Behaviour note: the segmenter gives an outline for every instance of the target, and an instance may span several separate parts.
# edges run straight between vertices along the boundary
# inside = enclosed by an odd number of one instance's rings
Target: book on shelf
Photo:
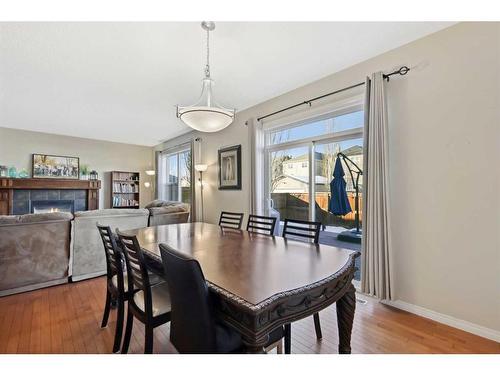
[[[139,181],[139,175],[138,173],[130,172],[113,172],[113,179],[116,180],[127,181],[131,181],[135,182]]]
[[[126,207],[137,206],[139,205],[139,201],[135,199],[128,199],[118,196],[114,196],[113,199],[113,206],[116,207]]]
[[[113,185],[113,192],[116,193],[138,193],[139,191],[139,186],[136,184],[132,184],[124,182],[114,182]]]

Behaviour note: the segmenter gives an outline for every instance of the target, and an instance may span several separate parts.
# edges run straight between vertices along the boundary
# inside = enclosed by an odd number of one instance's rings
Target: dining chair
[[[159,244],[160,251],[171,299],[172,310],[170,332],[170,340],[179,353],[238,353],[244,350],[243,342],[239,333],[221,321],[216,319],[213,309],[213,301],[200,265],[196,260],[177,251],[165,244]],[[280,353],[281,341],[284,336],[284,327],[279,327],[270,334],[266,347],[277,346]]]
[[[274,232],[276,223],[276,217],[271,217],[255,215],[250,214],[249,217],[246,230],[250,232],[265,234],[272,236]]]
[[[237,229],[241,229],[241,227],[244,215],[243,213],[239,213],[229,212],[222,211],[220,217],[219,222],[219,226],[225,228]]]
[[[106,298],[104,312],[101,324],[101,329],[107,326],[110,310],[112,303],[116,302],[117,308],[117,315],[115,333],[113,348],[113,353],[119,352],[121,343],[123,329],[124,315],[124,303],[128,300],[130,295],[128,292],[127,277],[123,270],[124,266],[123,259],[123,255],[116,241],[116,239],[109,226],[100,225],[98,222],[96,225],[102,240],[105,252],[106,266],[107,273],[106,274],[107,285]]]
[[[284,221],[283,238],[287,238],[299,240],[305,239],[305,241],[310,242],[312,241],[314,244],[318,244],[321,225],[321,222],[314,222],[290,219],[285,219]],[[313,316],[316,335],[318,340],[322,339],[322,333],[319,316],[319,313],[315,313]],[[291,324],[285,325],[286,336],[291,338]],[[287,350],[287,346],[291,345],[290,341],[285,340],[285,350]]]
[[[123,233],[117,229],[116,232],[120,240],[125,257],[127,270],[128,289],[130,292],[128,303],[126,329],[122,348],[121,352],[124,354],[128,352],[132,332],[134,316],[145,325],[145,343],[144,354],[150,354],[153,350],[153,332],[155,328],[170,321],[171,317],[171,306],[170,297],[167,285],[163,282],[152,285],[150,279],[146,266],[143,252],[135,236],[130,236]]]
[[[287,217],[284,221],[283,238],[300,239],[298,240],[305,239],[309,242],[313,242],[314,244],[318,244],[321,225],[321,222],[314,222],[301,220],[287,219]]]

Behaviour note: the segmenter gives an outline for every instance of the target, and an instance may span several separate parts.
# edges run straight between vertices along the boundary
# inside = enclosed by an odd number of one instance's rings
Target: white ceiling
[[[205,55],[204,34],[198,23],[0,23],[0,127],[6,127],[151,146],[190,130],[175,117],[175,104],[189,105],[196,101],[199,95]],[[216,100],[223,105],[242,110],[448,26],[445,22],[374,23],[340,22],[318,23],[219,23],[211,36],[211,54],[212,76],[216,82],[215,90]]]

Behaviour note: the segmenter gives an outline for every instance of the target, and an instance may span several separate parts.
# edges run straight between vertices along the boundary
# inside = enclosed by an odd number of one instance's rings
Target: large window
[[[339,155],[343,155],[362,170],[363,166],[363,125],[364,113],[360,104],[338,111],[318,119],[267,129],[265,137],[265,149],[266,177],[264,189],[267,204],[265,210],[268,215],[279,216],[281,226],[285,218],[293,219],[317,221],[322,223],[322,230],[319,243],[356,249],[360,244],[341,243],[337,237],[339,233],[350,230],[362,225],[362,215],[363,183],[362,174],[358,177],[352,164]],[[333,214],[331,207],[332,193],[330,184],[333,178],[333,171],[338,157],[345,173],[346,195],[352,210],[343,216]],[[353,171],[351,175],[349,168]],[[356,279],[360,276],[358,272]]]
[[[159,157],[158,163],[159,163],[158,169],[159,173],[158,178],[158,195],[159,199],[171,201],[179,201],[191,204],[192,200],[191,195],[191,177],[192,173],[191,166],[191,150],[189,146],[188,148],[174,149],[176,150],[162,152]]]

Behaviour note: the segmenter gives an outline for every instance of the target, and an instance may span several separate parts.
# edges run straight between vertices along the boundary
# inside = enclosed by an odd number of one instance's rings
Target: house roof
[[[343,151],[342,152],[347,156],[361,155],[363,152],[362,146],[356,145],[350,147]],[[284,163],[293,163],[297,162],[308,161],[309,160],[309,156],[308,154],[304,154],[294,158],[284,161]],[[317,160],[322,160],[325,158],[325,154],[320,152],[315,152],[316,161]]]

